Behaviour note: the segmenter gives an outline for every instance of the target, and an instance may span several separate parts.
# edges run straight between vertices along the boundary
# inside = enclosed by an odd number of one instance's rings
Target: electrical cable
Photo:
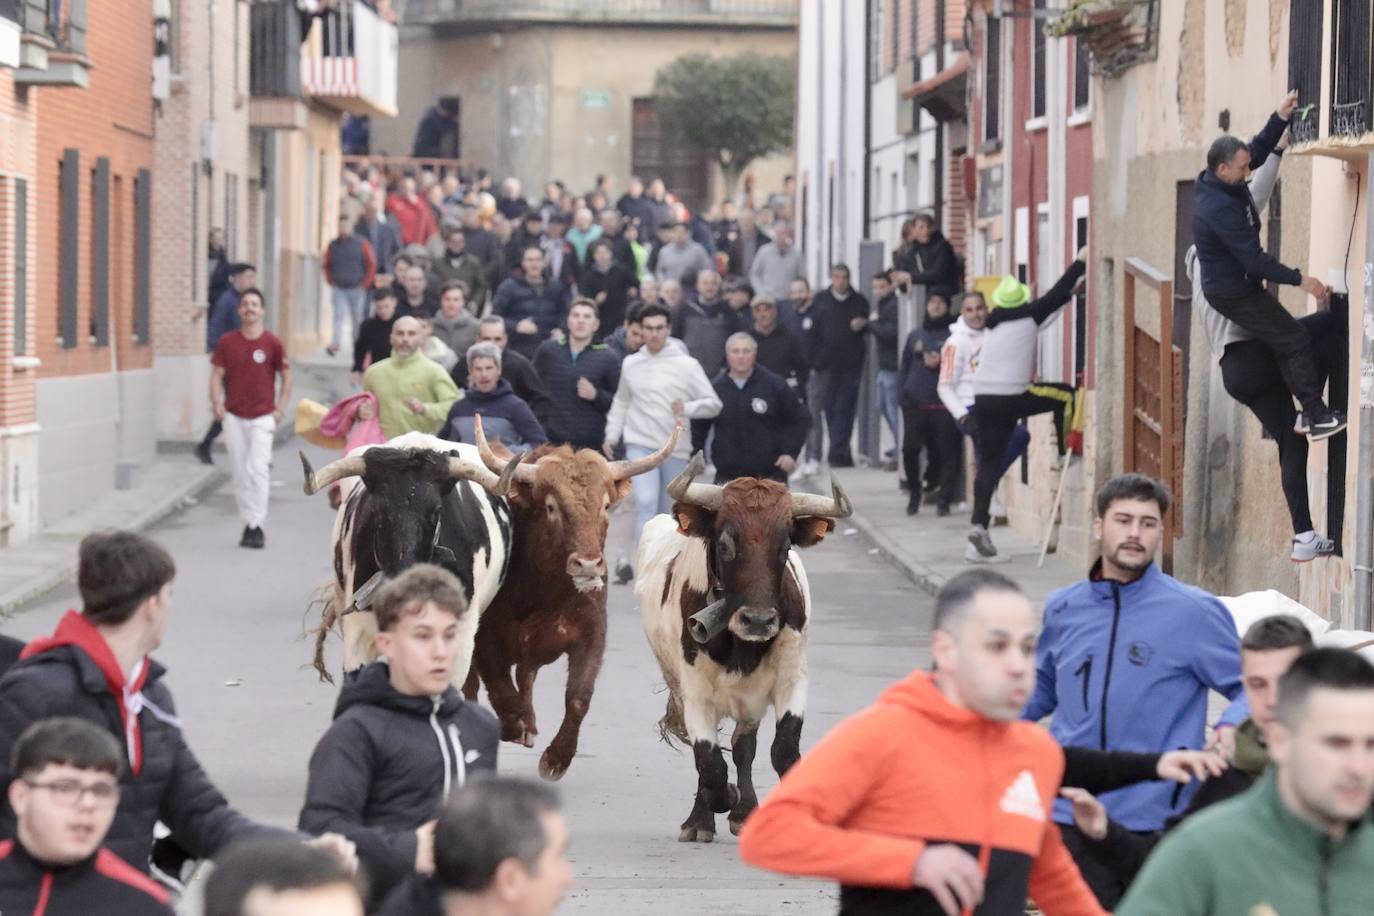
[[[1355,230],[1359,207],[1362,175],[1359,171],[1355,171],[1356,187],[1354,209],[1352,215],[1352,220],[1343,266],[1343,273],[1347,281],[1346,295],[1350,294],[1348,279],[1348,267],[1351,249],[1353,242],[1353,235]]]

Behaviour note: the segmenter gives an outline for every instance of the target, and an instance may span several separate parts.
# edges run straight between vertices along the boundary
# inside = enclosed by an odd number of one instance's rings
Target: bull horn
[[[511,480],[517,466],[523,455],[516,455],[506,464],[499,476],[485,467],[474,464],[462,458],[449,457],[449,474],[455,479],[474,481],[495,495],[504,496],[508,494]]]
[[[612,461],[607,463],[614,480],[623,480],[646,472],[659,466],[672,455],[683,427],[680,420],[674,427],[672,432],[666,443],[654,453],[637,459]]]
[[[304,491],[306,495],[313,495],[336,481],[347,477],[362,476],[366,469],[365,460],[359,456],[340,458],[326,465],[317,472],[313,470],[306,456],[301,451],[300,456],[305,476]]]
[[[832,477],[832,496],[827,497],[816,494],[797,493],[791,494],[791,509],[793,517],[809,517],[848,518],[853,512],[852,504],[837,480]]]
[[[705,466],[704,452],[697,451],[681,474],[668,484],[666,491],[674,500],[717,512],[723,504],[723,486],[693,482],[695,477],[701,473]]]
[[[520,464],[523,455],[514,456],[510,463],[503,463],[493,452],[483,430],[482,422],[480,414],[475,416],[474,433],[479,454],[487,469],[496,474],[505,475],[513,468],[514,480],[533,485],[537,471],[534,464]]]

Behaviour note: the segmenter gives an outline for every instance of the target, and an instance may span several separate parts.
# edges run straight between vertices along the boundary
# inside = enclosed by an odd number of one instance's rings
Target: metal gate
[[[1162,569],[1172,571],[1173,540],[1182,535],[1182,514],[1177,508],[1182,497],[1184,444],[1183,403],[1183,352],[1177,345],[1162,345],[1160,338],[1171,340],[1173,324],[1173,282],[1150,265],[1133,257],[1125,261],[1123,320],[1125,331],[1125,399],[1124,470],[1145,474],[1164,482],[1171,490],[1173,507],[1164,520]],[[1159,304],[1159,338],[1136,325],[1136,290],[1139,282],[1154,291]]]

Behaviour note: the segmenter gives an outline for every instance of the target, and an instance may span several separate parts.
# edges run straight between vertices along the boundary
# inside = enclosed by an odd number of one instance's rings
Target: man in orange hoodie
[[[1104,912],[1077,870],[1049,816],[1063,776],[1064,754],[1045,730],[1018,720],[1033,682],[1036,627],[1031,606],[1015,583],[993,570],[976,569],[951,579],[937,597],[932,642],[934,673],[915,672],[883,693],[875,704],[840,724],[790,770],[778,787],[746,822],[739,841],[742,858],[755,866],[792,874],[830,878],[841,883],[840,916],[879,914],[1021,914],[1028,894],[1048,916],[1101,916]]]

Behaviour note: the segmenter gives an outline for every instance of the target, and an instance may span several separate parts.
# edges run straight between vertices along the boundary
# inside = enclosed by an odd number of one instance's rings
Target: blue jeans
[[[888,452],[894,454],[901,441],[898,426],[899,410],[899,374],[897,370],[879,370],[877,374],[877,405],[892,433],[894,448]]]
[[[632,478],[632,491],[636,512],[633,545],[637,548],[644,526],[657,514],[670,513],[673,500],[666,494],[666,486],[686,468],[687,459],[670,457],[658,467]],[[626,444],[626,457],[632,461],[652,454],[656,449],[636,445]]]
[[[331,288],[331,300],[334,314],[333,331],[331,346],[337,348],[341,346],[342,329],[346,318],[352,321],[352,334],[355,341],[360,326],[365,317],[368,303],[367,290],[361,287],[351,289]]]

